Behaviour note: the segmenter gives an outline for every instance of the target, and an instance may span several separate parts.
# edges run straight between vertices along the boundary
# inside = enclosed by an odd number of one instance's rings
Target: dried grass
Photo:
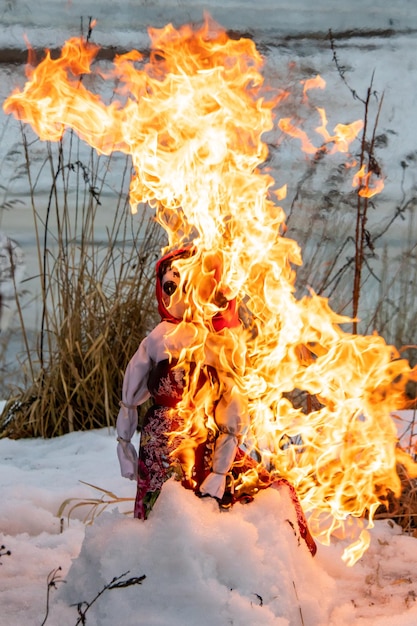
[[[88,165],[73,159],[75,147],[71,140],[54,147],[48,144],[46,156],[40,167],[33,155],[26,135],[22,130],[31,192],[41,283],[41,328],[34,349],[27,342],[22,361],[26,363],[29,382],[13,389],[0,419],[0,434],[13,438],[28,437],[51,437],[78,430],[113,426],[117,412],[125,367],[144,336],[155,324],[157,317],[154,293],[154,264],[165,241],[163,231],[145,210],[135,219],[131,214],[124,189],[130,178],[130,165],[126,159],[125,174],[119,188],[107,199],[106,179],[111,169],[111,157],[96,158],[91,152]],[[46,211],[39,210],[35,184],[44,165],[49,165],[53,178]],[[99,232],[99,212],[105,203],[114,203],[114,212],[104,234]],[[22,334],[27,334],[22,321]]]
[[[410,478],[405,468],[401,464],[397,468],[397,472],[401,480],[402,490],[401,495],[398,497],[391,493],[386,496],[386,502],[378,508],[375,519],[390,519],[401,527],[405,533],[417,538],[417,478]]]
[[[375,519],[390,519],[401,527],[405,533],[417,538],[417,478],[411,476],[404,465],[399,462],[396,469],[401,482],[401,494],[397,496],[391,492],[386,495],[383,503],[376,512]],[[400,443],[403,450],[408,453],[415,463],[417,459],[417,407],[415,407],[412,420],[407,425],[406,431],[401,434]]]
[[[126,512],[126,514],[133,515],[134,498],[120,497],[108,490],[83,481],[79,481],[82,483],[101,493],[101,497],[97,498],[68,498],[62,502],[57,513],[57,517],[60,518],[66,513],[68,523],[75,510],[87,507],[87,511],[82,521],[88,525],[92,525],[96,518],[111,505],[119,504],[128,502],[132,502],[132,509]]]

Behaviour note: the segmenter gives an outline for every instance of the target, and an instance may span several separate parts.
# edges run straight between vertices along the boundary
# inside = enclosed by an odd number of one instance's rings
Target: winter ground
[[[56,569],[61,582],[50,588],[49,614],[45,624],[52,626],[74,626],[79,618],[76,605],[81,602],[89,603],[117,576],[124,580],[146,576],[139,584],[105,591],[85,614],[87,626],[196,626],[349,626],[414,626],[417,622],[417,541],[389,521],[378,521],[372,531],[370,548],[353,567],[347,567],[340,557],[349,539],[334,538],[329,546],[319,544],[317,555],[313,558],[287,522],[295,516],[285,493],[271,490],[263,491],[250,505],[237,505],[228,513],[220,513],[214,501],[200,500],[175,482],[167,482],[150,519],[144,523],[122,514],[131,508],[131,502],[111,506],[87,527],[82,520],[91,508],[83,506],[62,521],[55,515],[66,498],[94,498],[102,495],[79,481],[83,481],[111,491],[120,497],[134,498],[135,485],[119,476],[114,433],[103,430],[75,433],[51,440],[0,440],[0,541],[11,554],[0,557],[0,623],[9,626],[41,625],[46,616],[47,578]]]

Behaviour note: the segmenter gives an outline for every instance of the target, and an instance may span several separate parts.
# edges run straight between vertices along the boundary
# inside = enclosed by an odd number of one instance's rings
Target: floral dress
[[[176,368],[176,360],[164,359],[151,368],[148,380],[148,388],[153,404],[148,410],[145,416],[141,434],[138,463],[137,490],[134,513],[135,518],[146,519],[158,496],[165,481],[173,475],[182,481],[183,486],[194,489],[198,484],[196,480],[190,481],[186,479],[180,462],[174,458],[172,454],[178,447],[182,440],[181,435],[169,436],[183,428],[183,421],[175,410],[177,403],[181,400],[184,386],[183,372]],[[200,445],[197,455],[200,470],[193,469],[193,479],[198,475],[198,483],[210,472],[210,461]],[[204,450],[208,452],[209,446],[205,443]]]

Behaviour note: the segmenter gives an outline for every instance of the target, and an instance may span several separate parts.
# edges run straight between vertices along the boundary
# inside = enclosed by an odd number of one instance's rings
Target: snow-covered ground
[[[255,3],[251,0],[145,0],[124,0],[116,5],[112,1],[82,0],[40,0],[35,6],[26,0],[0,0],[0,20],[6,27],[1,34],[2,47],[22,47],[24,32],[35,45],[60,46],[63,38],[79,33],[82,17],[85,28],[88,24],[89,15],[97,20],[97,27],[106,38],[105,43],[116,46],[127,43],[136,47],[148,25],[160,27],[171,21],[176,25],[186,22],[199,22],[204,11],[208,11],[216,20],[227,28],[262,33],[280,33],[291,35],[325,32],[330,28],[340,31],[413,30],[417,25],[417,8],[414,0],[398,0],[394,3],[383,0],[350,0],[349,4],[331,0],[322,0],[312,3],[308,0],[259,0]]]
[[[77,603],[91,603],[98,593],[117,576],[124,580],[146,576],[140,584],[107,590],[86,612],[87,626],[196,626],[347,626],[352,623],[362,626],[414,626],[417,622],[417,541],[390,522],[378,521],[372,531],[370,548],[353,567],[348,568],[340,558],[348,539],[333,539],[330,546],[319,544],[316,556],[312,558],[304,542],[297,539],[288,521],[294,514],[285,493],[270,489],[259,494],[252,504],[236,505],[230,512],[220,513],[214,501],[200,500],[173,481],[166,484],[151,516],[145,523],[122,514],[132,508],[132,502],[111,506],[88,527],[81,521],[91,509],[87,506],[75,510],[68,524],[66,508],[63,522],[55,515],[66,498],[101,498],[101,493],[79,482],[83,481],[115,493],[119,497],[134,498],[135,484],[119,476],[114,433],[103,430],[74,433],[52,440],[0,440],[0,541],[11,554],[0,557],[0,623],[9,626],[41,625],[46,615],[47,578],[55,570],[61,581],[50,589],[50,608],[46,626],[74,626],[78,620]]]

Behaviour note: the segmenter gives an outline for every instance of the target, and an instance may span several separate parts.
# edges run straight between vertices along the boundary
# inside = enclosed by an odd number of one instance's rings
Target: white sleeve
[[[137,351],[129,362],[125,374],[123,384],[122,399],[116,423],[116,427],[118,438],[117,454],[119,459],[122,476],[133,480],[137,475],[137,453],[131,441],[137,427],[138,419],[137,406],[147,400],[150,396],[147,386],[148,378],[151,362],[147,349],[147,337],[141,343]]]
[[[236,386],[230,378],[226,376],[223,380],[223,392],[220,400],[216,407],[214,417],[220,432],[216,439],[213,457],[212,470],[200,486],[200,492],[221,499],[224,493],[226,482],[226,475],[230,470],[235,457],[238,446],[249,424],[249,420],[246,397],[241,394]]]

